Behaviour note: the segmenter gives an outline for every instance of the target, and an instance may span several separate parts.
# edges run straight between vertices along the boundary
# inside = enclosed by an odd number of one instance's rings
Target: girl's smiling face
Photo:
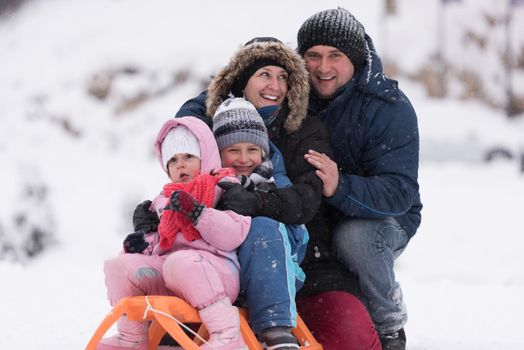
[[[229,167],[235,170],[237,175],[241,175],[250,176],[254,169],[262,163],[262,148],[257,145],[250,143],[236,143],[221,150],[220,153],[223,167]]]

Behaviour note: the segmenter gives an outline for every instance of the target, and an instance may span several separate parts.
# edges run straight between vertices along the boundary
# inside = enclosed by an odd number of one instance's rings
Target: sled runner
[[[201,324],[197,310],[179,298],[170,296],[138,296],[123,298],[103,320],[88,343],[86,350],[95,350],[97,345],[105,334],[124,313],[130,320],[139,321],[152,321],[149,330],[149,350],[156,350],[163,336],[168,333],[175,339],[182,348],[188,350],[198,350],[203,342],[208,336],[205,328],[202,324],[192,340],[182,328],[189,329],[185,324]],[[300,317],[297,314],[297,327],[292,330],[303,350],[322,350],[322,346],[317,342]],[[247,321],[247,310],[240,307],[240,331],[249,350],[263,350]]]

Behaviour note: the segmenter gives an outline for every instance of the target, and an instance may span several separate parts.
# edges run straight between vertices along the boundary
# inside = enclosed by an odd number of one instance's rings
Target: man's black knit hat
[[[297,37],[299,54],[303,56],[306,51],[310,48],[317,45],[323,45],[335,47],[344,53],[351,61],[357,71],[364,65],[367,55],[365,32],[364,26],[346,9],[340,7],[337,9],[331,9],[319,12],[310,17],[304,22],[299,30]]]

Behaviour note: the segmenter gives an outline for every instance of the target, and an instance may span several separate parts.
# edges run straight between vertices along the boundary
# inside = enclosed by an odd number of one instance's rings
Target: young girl
[[[216,184],[221,180],[235,181],[232,169],[222,169],[217,144],[208,126],[196,118],[188,117],[169,120],[163,126],[158,134],[155,146],[158,158],[172,183],[166,184],[161,194],[153,200],[151,207],[161,217],[157,232],[136,232],[129,235],[124,242],[124,253],[105,262],[104,270],[110,303],[114,306],[122,297],[148,295],[175,295],[185,300],[198,310],[200,316],[210,335],[208,344],[202,345],[202,349],[230,350],[245,349],[245,344],[240,333],[238,309],[232,305],[239,292],[239,264],[235,249],[243,242],[250,228],[251,218],[227,211],[213,209],[222,191]],[[96,350],[127,350],[132,349],[147,350],[147,323],[128,320],[124,315],[118,322],[118,334],[102,340]]]
[[[309,235],[304,225],[286,225],[271,219],[257,217],[252,220],[252,229],[271,230],[278,231],[270,240],[281,240],[283,244],[276,247],[269,242],[267,237],[254,230],[249,235],[257,234],[258,243],[253,250],[239,250],[239,256],[251,254],[251,265],[258,267],[254,271],[264,275],[271,281],[276,281],[283,276],[287,276],[285,285],[271,293],[264,289],[255,291],[248,295],[249,311],[257,314],[261,321],[270,325],[257,332],[260,339],[268,349],[298,349],[299,345],[291,332],[291,327],[271,323],[271,319],[265,319],[263,309],[269,309],[280,320],[288,319],[294,322],[296,317],[293,301],[297,290],[302,286],[305,276],[299,265],[305,254]],[[240,179],[242,186],[256,195],[278,188],[287,187],[292,185],[285,172],[281,155],[277,148],[270,144],[266,127],[262,118],[251,103],[241,98],[229,98],[221,104],[213,117],[213,132],[219,148],[223,167],[232,168]],[[233,192],[240,185],[228,183],[224,181],[219,186]],[[275,255],[268,253],[268,250],[286,250],[289,254],[280,254],[275,260]],[[250,281],[258,276],[251,276],[242,268],[243,281]],[[271,268],[264,262],[271,258]],[[219,206],[228,204],[221,201]],[[268,225],[267,220],[275,224]],[[241,289],[247,289],[245,283]],[[285,211],[290,208],[280,208]],[[230,200],[236,200],[229,196]]]

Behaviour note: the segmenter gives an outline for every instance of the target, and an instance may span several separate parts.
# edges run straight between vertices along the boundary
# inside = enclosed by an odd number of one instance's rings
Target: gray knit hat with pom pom
[[[220,151],[234,144],[241,143],[251,143],[257,145],[262,148],[266,155],[269,155],[269,147],[267,130],[262,118],[258,113],[254,105],[242,98],[229,98],[218,107],[213,118],[213,133]]]
[[[330,9],[316,13],[305,21],[299,30],[297,37],[299,54],[303,56],[306,51],[310,48],[317,45],[323,45],[335,47],[344,53],[351,61],[357,71],[364,65],[367,55],[365,32],[364,26],[346,9],[340,7],[337,9]]]

